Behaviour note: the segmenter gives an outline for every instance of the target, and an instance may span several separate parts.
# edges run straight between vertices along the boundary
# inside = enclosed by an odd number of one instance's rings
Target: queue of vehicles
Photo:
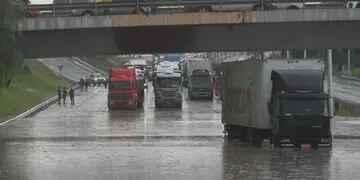
[[[78,9],[80,8],[68,9],[56,9],[55,7],[67,4],[74,4],[74,6],[83,3],[92,3],[96,4],[118,2],[122,2],[119,0],[54,0],[53,3],[55,9],[50,13],[60,16],[64,15],[77,16],[111,15],[132,14],[141,13],[146,15],[158,13],[188,12],[201,12],[205,11],[210,12],[217,11],[246,11],[269,10],[295,10],[307,8],[346,8],[351,9],[356,8],[360,8],[359,1],[330,2],[323,1],[313,2],[315,1],[307,2],[288,2],[258,1],[250,2],[252,1],[235,3],[228,4],[228,3],[209,5],[202,5],[180,6],[160,6],[162,5],[147,7],[148,6],[143,7],[141,6],[137,8],[135,7],[129,7],[123,6],[100,8],[95,5],[94,8]],[[30,11],[26,14],[28,18],[36,18],[42,16],[42,12],[38,11]],[[43,14],[48,14],[51,12],[46,12]]]
[[[215,79],[221,79],[222,97],[222,121],[226,137],[230,139],[236,138],[257,144],[266,142],[278,146],[293,146],[298,147],[304,145],[315,147],[332,145],[332,139],[330,105],[329,97],[324,90],[324,66],[323,61],[316,59],[299,60],[277,59],[269,59],[265,60],[248,60],[222,63],[222,76]],[[183,83],[188,86],[188,96],[190,101],[195,97],[204,97],[213,98],[213,76],[211,72],[211,64],[207,58],[189,57],[177,62],[161,61],[154,65],[153,81],[155,100],[155,107],[182,107],[182,101]],[[111,68],[109,76],[109,85],[108,104],[110,111],[116,107],[127,107],[133,109],[141,107],[144,100],[143,78],[135,74],[142,72],[132,67],[124,67],[122,68]]]

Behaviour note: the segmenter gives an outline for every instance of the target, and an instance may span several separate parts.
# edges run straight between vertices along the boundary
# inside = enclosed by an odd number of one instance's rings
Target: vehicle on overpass
[[[250,60],[226,63],[223,64],[223,79],[224,97],[222,107],[222,121],[224,125],[225,132],[228,138],[237,138],[250,141],[255,144],[262,142],[270,142],[276,146],[293,146],[297,147],[306,144],[314,147],[321,146],[329,146],[332,142],[332,136],[330,126],[332,117],[328,111],[330,107],[329,96],[324,93],[324,66],[322,61],[305,59],[307,60]]]
[[[181,108],[182,106],[182,92],[181,79],[181,75],[180,73],[176,73],[169,71],[170,72],[165,72],[157,73],[157,75],[154,81],[155,104],[156,107],[161,107],[165,105],[174,105]]]
[[[108,110],[112,110],[116,108],[128,108],[135,109],[143,105],[144,97],[144,89],[142,81],[138,81],[135,70],[134,68],[111,68],[109,72],[109,77],[108,100]]]
[[[347,1],[345,4],[345,8],[353,9],[356,8],[360,8],[360,2],[358,1]]]
[[[132,7],[121,7],[101,8],[95,8],[95,5],[94,8],[84,9],[78,9],[60,10],[56,10],[55,15],[56,14],[59,14],[77,16],[87,16],[100,15],[121,14],[132,14],[137,13],[136,8]],[[53,3],[56,9],[56,6],[60,6],[64,4],[72,4],[91,3],[98,4],[100,3],[104,3],[121,2],[121,0],[54,0]],[[151,8],[147,7],[140,7],[138,12],[145,14],[150,14],[151,12]]]
[[[184,83],[188,88],[188,95],[189,99],[207,97],[205,98],[213,99],[213,78],[211,73],[212,67],[211,69],[211,64],[209,59],[194,58],[190,58],[186,63],[184,74],[185,83]]]
[[[254,1],[254,3],[245,3],[221,4],[217,4],[209,6],[196,6],[186,7],[186,11],[195,12],[200,12],[205,11],[209,12],[214,11],[246,11],[253,10],[251,11],[264,10],[276,10],[278,9],[295,10],[304,8],[304,3],[302,2],[275,2],[265,1],[262,5],[261,1]]]

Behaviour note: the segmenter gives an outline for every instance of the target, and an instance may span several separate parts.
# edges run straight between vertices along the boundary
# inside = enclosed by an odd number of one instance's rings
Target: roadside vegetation
[[[69,86],[70,83],[55,74],[41,63],[35,60],[25,60],[24,66],[25,67],[15,72],[11,85],[7,88],[0,88],[0,120],[2,120],[20,113],[28,109],[52,96],[56,94],[57,86]]]
[[[126,62],[128,62],[128,59],[124,57],[118,56],[93,56],[91,57],[81,57],[81,61],[82,60],[88,63],[93,66],[98,68],[106,72],[108,72],[111,67],[115,67],[123,65]]]
[[[360,113],[359,111],[355,111],[351,109],[344,107],[340,107],[336,114],[338,116],[353,117],[360,117]]]

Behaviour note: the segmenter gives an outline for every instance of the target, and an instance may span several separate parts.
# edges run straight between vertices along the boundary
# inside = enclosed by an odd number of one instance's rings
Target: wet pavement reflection
[[[128,110],[109,112],[106,107],[106,89],[102,87],[93,87],[87,92],[77,92],[75,105],[53,105],[32,117],[10,123],[0,127],[0,179],[84,179],[88,180],[109,179],[147,179],[151,180],[186,179],[329,179],[360,179],[358,172],[360,165],[360,140],[354,140],[336,139],[332,148],[309,149],[277,148],[264,148],[237,141],[227,141],[222,138],[221,111],[221,105],[218,100],[210,101],[188,101],[184,94],[183,109],[169,108],[158,109],[154,107],[154,98],[151,86],[146,95],[144,108],[136,111]]]

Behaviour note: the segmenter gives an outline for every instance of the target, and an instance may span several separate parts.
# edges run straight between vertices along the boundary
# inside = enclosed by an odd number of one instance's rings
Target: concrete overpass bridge
[[[25,56],[29,58],[42,57],[77,56],[137,53],[184,52],[228,51],[251,50],[296,49],[343,48],[360,48],[360,9],[304,9],[298,10],[257,11],[241,12],[218,12],[182,13],[143,15],[88,16],[82,17],[54,17],[31,19],[24,19],[19,25],[24,37],[19,41],[18,46]]]

